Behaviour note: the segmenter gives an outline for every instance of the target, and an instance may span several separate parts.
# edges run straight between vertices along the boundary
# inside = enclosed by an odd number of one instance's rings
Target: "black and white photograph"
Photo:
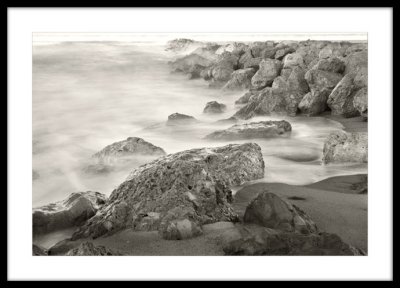
[[[23,230],[24,257],[32,257],[31,263],[88,263],[93,260],[118,270],[119,261],[168,262],[170,258],[207,263],[222,259],[246,265],[252,261],[279,261],[302,266],[301,260],[325,263],[370,263],[376,255],[378,213],[387,218],[390,208],[374,200],[378,197],[391,197],[390,182],[376,186],[379,175],[376,158],[386,159],[390,138],[382,134],[392,126],[384,126],[380,140],[375,129],[382,126],[376,116],[386,121],[391,115],[374,105],[377,100],[392,101],[388,84],[377,96],[375,62],[377,57],[386,58],[389,54],[376,55],[374,30],[321,28],[315,31],[304,24],[300,31],[294,22],[281,29],[272,27],[228,31],[223,29],[193,30],[170,28],[165,31],[149,26],[122,29],[85,29],[76,25],[37,29],[33,26],[23,42],[28,51],[19,62],[27,64],[28,85],[23,85],[31,98],[31,106],[25,107],[29,138],[18,141],[27,147],[23,155],[32,159],[18,167],[33,175],[21,182],[30,189],[23,191],[25,203],[20,208],[27,216],[23,227],[8,223],[9,231]],[[23,197],[15,188],[7,193],[11,200]],[[121,11],[121,19],[129,15],[130,9]],[[190,16],[182,10],[176,9],[176,15]],[[83,9],[75,18],[84,19]],[[146,9],[148,16],[157,9]]]

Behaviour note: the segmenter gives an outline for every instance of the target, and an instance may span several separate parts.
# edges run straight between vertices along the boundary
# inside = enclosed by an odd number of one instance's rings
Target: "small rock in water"
[[[219,103],[216,101],[212,101],[207,103],[203,111],[203,113],[222,113],[226,109],[226,105],[222,104],[223,103]]]
[[[191,124],[198,122],[199,121],[192,116],[187,115],[178,113],[174,113],[170,115],[169,114],[168,119],[166,124],[170,126],[176,125],[180,125]]]
[[[289,122],[283,120],[281,121],[269,121],[253,122],[245,124],[237,124],[227,129],[223,130],[216,131],[206,136],[205,139],[222,140],[234,140],[243,139],[266,138],[275,137],[284,135],[288,135],[292,128]]]

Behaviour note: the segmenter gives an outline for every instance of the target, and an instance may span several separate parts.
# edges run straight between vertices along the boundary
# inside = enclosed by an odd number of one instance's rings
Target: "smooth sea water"
[[[330,132],[343,128],[340,123],[320,117],[257,117],[246,122],[285,119],[292,124],[291,137],[228,142],[203,140],[204,136],[218,129],[227,128],[233,124],[214,122],[232,116],[238,108],[233,104],[244,92],[223,93],[217,89],[211,89],[205,80],[189,80],[183,75],[171,73],[167,63],[172,56],[164,51],[165,46],[131,42],[62,42],[48,45],[33,45],[33,170],[40,175],[33,182],[33,207],[64,199],[72,192],[89,190],[102,192],[108,195],[126,178],[131,170],[143,163],[139,161],[127,168],[107,174],[91,175],[82,172],[82,168],[91,155],[112,143],[131,137],[139,137],[171,153],[193,148],[221,146],[230,143],[256,142],[261,146],[266,166],[264,182],[277,182],[301,185],[309,184],[333,176],[367,173],[367,164],[321,165],[323,141]],[[165,126],[167,116],[176,112],[191,115],[200,120],[198,124],[179,127]],[[206,103],[214,100],[228,105],[224,114],[210,115],[202,113]]]

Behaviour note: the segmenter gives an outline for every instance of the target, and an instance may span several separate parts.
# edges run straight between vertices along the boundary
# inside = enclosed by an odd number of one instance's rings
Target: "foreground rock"
[[[235,221],[238,217],[231,207],[232,195],[229,187],[243,184],[244,182],[264,177],[264,163],[260,147],[253,143],[240,144],[235,144],[214,148],[193,149],[161,157],[134,170],[126,180],[116,189],[112,192],[105,206],[72,236],[73,239],[92,237],[97,237],[107,234],[111,234],[128,227],[138,230],[158,230],[162,221],[185,220],[199,225],[221,221]],[[179,222],[186,227],[188,222]],[[178,215],[176,219],[167,215]],[[179,224],[172,222],[175,227]]]
[[[85,242],[81,244],[76,248],[72,249],[65,254],[67,256],[105,256],[120,255],[122,254],[113,251],[103,246],[94,246],[94,244],[90,242]]]
[[[169,114],[168,119],[166,124],[169,126],[179,125],[183,125],[192,124],[197,122],[197,120],[192,116],[187,115],[178,113],[174,113],[170,115]]]
[[[321,232],[306,213],[296,206],[291,204],[274,194],[265,191],[259,193],[250,203],[247,207],[243,218],[244,224],[236,224],[235,228],[227,231],[222,235],[223,251],[228,255],[366,255],[363,251],[344,243],[339,236],[329,233]]]
[[[208,113],[212,114],[217,113],[222,113],[226,109],[226,105],[222,104],[223,103],[219,103],[216,101],[212,101],[207,103],[203,111],[203,113]]]
[[[139,156],[150,156],[150,160],[157,158],[157,157],[165,155],[166,153],[163,149],[152,144],[139,137],[128,137],[126,140],[120,141],[107,146],[92,156],[92,163],[86,169],[87,172],[106,172],[110,171],[117,166],[126,165]]]
[[[48,251],[44,248],[34,244],[32,246],[32,256],[46,256],[48,255]]]
[[[360,163],[368,163],[368,132],[355,132],[351,133],[342,131],[338,131],[330,134],[326,140],[324,144],[323,151],[323,155],[322,162],[326,164],[338,162],[339,163],[347,162]]]
[[[73,193],[65,200],[43,206],[38,208],[34,208],[32,213],[33,223],[33,234],[41,234],[62,229],[81,225],[88,219],[95,215],[98,209],[104,205],[106,201],[106,196],[98,192],[86,191],[88,192],[79,192]]]
[[[267,121],[255,122],[244,124],[238,124],[224,130],[219,130],[207,135],[205,138],[207,139],[220,140],[235,140],[244,139],[267,138],[281,136],[291,131],[291,126],[289,122],[284,120],[280,121]]]
[[[353,105],[355,109],[357,109],[361,116],[368,118],[368,88],[364,87],[357,91],[353,99]]]
[[[256,225],[238,225],[236,229],[225,232],[222,238],[223,244],[223,249],[226,255],[296,255],[339,255],[358,256],[365,255],[365,252],[344,242],[338,235],[324,232],[305,234],[288,232],[284,232]]]

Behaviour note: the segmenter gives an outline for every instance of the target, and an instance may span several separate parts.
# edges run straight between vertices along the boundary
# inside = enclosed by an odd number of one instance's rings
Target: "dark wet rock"
[[[326,110],[327,106],[327,101],[330,94],[337,84],[343,77],[341,74],[327,71],[319,70],[313,68],[305,73],[305,78],[307,82],[310,89],[310,92],[305,95],[299,104],[299,108],[303,113],[311,116],[316,115]]]
[[[322,232],[309,234],[305,234],[289,232],[284,232],[256,225],[237,225],[236,229],[230,229],[222,235],[223,250],[226,255],[246,255],[250,256],[257,255],[343,255],[366,255],[365,252],[344,242],[338,235],[330,233]]]
[[[270,46],[268,47],[267,47],[261,51],[260,56],[263,59],[274,59],[275,57],[276,51],[277,53],[277,48]]]
[[[314,69],[331,72],[338,73],[343,73],[345,69],[345,65],[344,61],[343,61],[337,57],[329,57],[331,58],[321,59],[319,60],[314,67]]]
[[[44,248],[38,245],[33,244],[32,247],[32,256],[47,256],[48,254],[48,253],[47,249]]]
[[[66,256],[103,256],[122,255],[119,253],[111,250],[103,246],[95,246],[93,243],[89,242],[83,242],[85,243],[81,243],[78,247],[71,250],[66,253]]]
[[[291,126],[289,122],[284,120],[280,121],[268,121],[254,122],[243,124],[238,124],[231,127],[227,129],[216,131],[210,134],[205,137],[206,139],[221,140],[235,140],[244,139],[267,138],[276,137],[286,135],[292,130]]]
[[[361,116],[368,118],[368,89],[369,88],[365,87],[357,91],[353,99],[353,106],[357,109]]]
[[[247,207],[243,219],[244,223],[250,223],[273,229],[289,232],[298,232],[304,234],[310,234],[318,231],[317,227],[313,221],[298,207],[289,203],[272,193],[266,192],[261,192]]]
[[[63,255],[64,255],[69,251],[75,248],[80,244],[76,242],[69,239],[65,239],[63,240],[58,242],[54,245],[48,249],[48,255],[52,256]]]
[[[105,204],[106,200],[106,196],[98,192],[86,191],[88,192],[79,192],[73,193],[65,200],[53,203],[33,209],[32,217],[33,219],[33,234],[40,234],[80,225],[96,214],[97,210]]]
[[[282,62],[278,60],[266,59],[265,59],[261,61],[259,65],[260,65],[259,69],[252,78],[251,83],[255,88],[260,89],[266,86],[271,85],[274,79],[280,74],[282,67]]]
[[[239,69],[231,73],[231,79],[223,86],[223,90],[243,90],[247,89],[251,87],[251,80],[255,73],[255,70],[252,68],[248,68],[244,69]]]
[[[216,101],[212,101],[207,103],[203,111],[203,113],[222,113],[226,109],[226,105],[221,103],[219,103]]]
[[[222,147],[194,149],[168,155],[157,159],[134,170],[122,184],[112,192],[106,205],[72,236],[73,239],[92,237],[97,237],[115,232],[125,228],[132,228],[141,227],[140,223],[143,218],[151,212],[159,213],[160,224],[171,210],[177,207],[190,213],[185,214],[185,218],[199,225],[221,221],[234,221],[238,217],[231,207],[232,195],[230,187],[243,184],[244,182],[264,177],[264,163],[260,147],[253,143],[240,144],[232,144]]]
[[[358,111],[353,104],[354,97],[357,91],[354,82],[354,77],[351,73],[345,75],[332,91],[327,100],[327,104],[331,110],[331,115],[341,115],[345,117],[354,117],[359,115]]]
[[[343,131],[338,131],[330,134],[325,141],[323,149],[323,155],[322,162],[326,164],[329,163],[343,163],[347,162],[358,163],[368,163],[368,132],[353,132],[351,133]]]
[[[181,125],[192,124],[197,122],[197,119],[196,119],[192,116],[187,115],[178,113],[174,113],[170,115],[169,114],[168,119],[166,124],[170,126],[177,125]]]
[[[94,154],[91,159],[92,163],[88,165],[85,169],[86,172],[101,173],[106,173],[112,171],[116,167],[120,166],[129,165],[133,161],[139,157],[147,157],[149,161],[161,156],[165,155],[166,153],[163,149],[152,144],[139,137],[128,137],[127,139],[122,141],[116,142],[107,146],[100,151]]]

